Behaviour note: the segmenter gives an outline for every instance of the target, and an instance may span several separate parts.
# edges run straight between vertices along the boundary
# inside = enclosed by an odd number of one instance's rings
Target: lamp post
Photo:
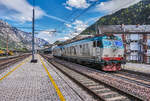
[[[33,0],[33,12],[32,25],[32,58],[31,62],[34,63],[38,62],[36,61],[38,60],[34,59],[35,50],[34,47],[34,30],[35,18],[35,12],[34,8],[35,4],[35,0]]]

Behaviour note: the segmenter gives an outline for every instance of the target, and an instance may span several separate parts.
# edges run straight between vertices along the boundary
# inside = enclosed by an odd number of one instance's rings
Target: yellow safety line
[[[49,72],[44,63],[42,59],[40,57],[41,62],[47,73],[49,77],[49,78],[51,81],[59,97],[61,101],[65,101],[65,99],[62,94],[60,90],[55,82]]]
[[[10,71],[5,75],[1,78],[0,77],[0,81],[7,77],[9,75],[18,68],[24,64],[26,64],[24,63],[28,61],[27,60],[28,58],[21,63],[15,67],[15,68]]]

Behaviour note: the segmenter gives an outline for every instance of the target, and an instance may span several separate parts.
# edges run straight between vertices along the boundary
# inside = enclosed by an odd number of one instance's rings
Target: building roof
[[[126,33],[130,33],[128,34],[132,33],[135,34],[133,33],[138,34],[150,34],[150,25],[102,25],[104,26],[99,26],[99,31],[102,33],[112,33],[110,32],[118,34],[121,33],[119,34]]]
[[[89,37],[93,37],[93,35],[78,35],[74,37],[71,39],[69,39],[65,41],[58,45],[62,45],[70,43],[75,41],[84,39]]]

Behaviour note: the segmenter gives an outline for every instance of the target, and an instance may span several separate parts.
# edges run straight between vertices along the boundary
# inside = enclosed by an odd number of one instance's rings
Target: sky
[[[36,35],[34,36],[44,39],[50,43],[52,43],[56,41],[56,40],[63,41],[71,38],[81,33],[82,31],[95,22],[101,17],[105,15],[111,14],[123,8],[126,8],[142,0],[35,0],[35,7],[34,5],[35,11],[35,27]],[[27,32],[32,32],[32,18],[33,0],[0,0],[0,19],[1,19],[9,23],[10,25]]]

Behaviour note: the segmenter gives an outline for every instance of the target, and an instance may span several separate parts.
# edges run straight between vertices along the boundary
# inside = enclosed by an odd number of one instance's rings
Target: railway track
[[[112,74],[115,76],[123,79],[137,84],[141,86],[143,86],[149,88],[150,88],[150,77],[149,79],[150,75],[148,76],[143,76],[142,74],[140,75],[141,74],[137,75],[136,73],[132,74],[134,73],[130,73],[126,71],[119,71],[115,73]]]
[[[51,59],[50,57],[46,56],[41,55],[46,59],[53,65],[62,72],[73,80],[78,84],[81,86],[94,96],[98,98],[103,101],[141,101],[140,99],[134,96],[127,93],[121,91],[111,86],[100,81],[95,79],[95,78],[90,77],[80,72],[67,67],[68,66],[65,66],[59,63],[52,60]]]
[[[1,70],[9,66],[11,66],[11,65],[16,63],[17,62],[22,60],[30,55],[31,54],[24,54],[22,55],[21,55],[13,57],[4,58],[0,59],[0,70]]]

